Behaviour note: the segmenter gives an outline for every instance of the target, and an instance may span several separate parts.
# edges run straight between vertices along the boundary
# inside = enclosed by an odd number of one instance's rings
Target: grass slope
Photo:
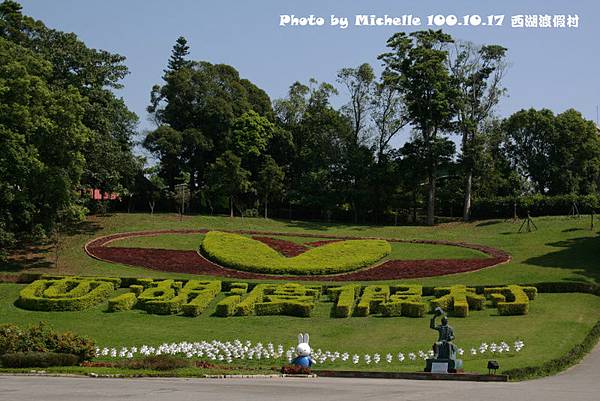
[[[475,285],[480,284],[526,283],[550,281],[577,281],[600,282],[600,266],[597,259],[597,251],[600,247],[600,238],[597,230],[589,230],[589,218],[545,217],[534,219],[539,230],[531,233],[517,233],[520,223],[498,220],[468,223],[452,223],[434,227],[412,226],[395,227],[359,226],[292,221],[284,221],[256,218],[238,218],[195,216],[185,216],[182,222],[177,215],[155,215],[131,213],[106,216],[93,216],[63,240],[59,252],[58,267],[54,267],[54,252],[50,249],[41,248],[21,254],[17,261],[0,266],[0,274],[13,274],[24,271],[70,274],[165,277],[187,277],[180,274],[170,274],[133,267],[103,262],[89,258],[83,251],[84,243],[96,237],[118,232],[160,229],[195,229],[200,228],[238,230],[259,230],[311,234],[309,233],[415,239],[437,239],[478,243],[503,249],[510,253],[513,259],[510,263],[474,272],[455,275],[412,280],[427,285],[444,285],[459,283]]]
[[[408,260],[431,259],[453,259],[476,258],[485,258],[488,256],[481,252],[471,249],[453,246],[412,243],[398,243],[390,242],[392,252],[383,260],[390,260],[399,259]],[[110,243],[109,246],[114,247],[129,247],[162,249],[183,250],[197,250],[204,237],[204,234],[162,234],[160,235],[145,236],[126,238],[117,240]],[[323,238],[312,238],[288,236],[268,236],[276,239],[280,239],[300,244],[323,240]]]
[[[312,347],[326,350],[364,354],[378,352],[383,356],[388,352],[395,354],[400,351],[406,353],[429,349],[438,334],[429,329],[429,318],[384,318],[376,317],[340,319],[330,318],[332,303],[319,303],[310,319],[280,316],[218,318],[210,315],[222,294],[209,306],[207,313],[195,318],[151,315],[141,311],[105,313],[106,303],[88,311],[74,312],[39,312],[22,310],[12,305],[23,285],[0,283],[0,323],[10,322],[25,325],[45,320],[59,330],[69,330],[92,337],[101,346],[157,345],[163,342],[246,339],[256,342],[283,344],[286,348],[296,344],[296,334],[301,331],[310,333]],[[503,369],[537,365],[566,353],[575,344],[581,341],[600,317],[600,297],[584,294],[541,294],[531,303],[529,316],[498,316],[496,309],[474,310],[468,318],[451,318],[450,323],[455,329],[457,344],[467,350],[483,342],[524,340],[526,345],[520,353],[512,355],[495,355]],[[352,363],[327,365],[328,368],[391,370],[401,369],[407,371],[422,370],[423,361],[410,362],[406,360],[403,364],[394,363],[389,367],[384,361],[377,366],[361,363],[355,367]],[[486,361],[492,357],[487,355],[474,358],[465,354],[465,368],[469,371],[485,371]],[[257,365],[272,366],[272,363],[262,361]]]

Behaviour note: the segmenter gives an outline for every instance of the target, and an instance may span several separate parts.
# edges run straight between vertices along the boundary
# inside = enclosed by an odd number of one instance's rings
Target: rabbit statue
[[[298,344],[296,350],[297,356],[292,360],[292,364],[296,366],[302,366],[300,367],[310,368],[315,361],[311,356],[311,349],[309,345],[309,337],[308,333],[298,333]]]

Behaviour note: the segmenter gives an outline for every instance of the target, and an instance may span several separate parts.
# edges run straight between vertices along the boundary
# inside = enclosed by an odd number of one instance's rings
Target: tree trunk
[[[413,190],[412,195],[413,193],[413,207],[412,219],[413,224],[416,224],[417,220],[417,195],[416,190]]]
[[[149,205],[151,210],[151,216],[153,216],[154,209],[155,205],[155,202],[153,201],[149,201]]]
[[[431,173],[433,174],[429,174],[428,181],[427,209],[427,225],[432,226],[435,224],[435,202],[436,180],[435,173]]]
[[[267,219],[268,217],[268,198],[265,197],[264,215],[264,218]]]
[[[230,217],[232,218],[234,217],[233,202],[233,197],[230,197]]]
[[[470,168],[466,173],[465,179],[464,198],[463,221],[467,222],[470,220],[471,210],[471,204],[472,182],[472,178],[473,174]]]

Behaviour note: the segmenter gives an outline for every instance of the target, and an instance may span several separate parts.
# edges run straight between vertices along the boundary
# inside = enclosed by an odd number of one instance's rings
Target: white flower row
[[[196,342],[164,343],[156,347],[146,345],[116,348],[96,348],[96,356],[115,358],[133,358],[137,356],[165,355],[177,355],[189,358],[202,358],[214,361],[222,361],[230,363],[236,360],[252,360],[271,359],[278,360],[283,359],[291,362],[295,355],[295,347],[291,346],[284,351],[284,346],[280,344],[276,346],[269,342],[265,347],[260,341],[254,344],[250,341],[237,340],[222,342],[217,340]],[[361,359],[367,364],[378,364],[382,362],[381,353],[359,355],[350,353],[317,349],[312,352],[312,358],[321,365],[338,361],[356,364],[360,363]],[[493,342],[489,344],[484,342],[478,347],[470,348],[471,356],[499,353],[520,352],[524,345],[524,341],[516,340],[511,348],[504,340],[498,343]],[[418,350],[417,352],[410,352],[405,355],[403,352],[398,352],[395,356],[389,352],[385,354],[384,359],[389,365],[396,360],[401,363],[407,358],[411,361],[433,357],[433,351]],[[466,351],[458,347],[458,354],[462,356]]]

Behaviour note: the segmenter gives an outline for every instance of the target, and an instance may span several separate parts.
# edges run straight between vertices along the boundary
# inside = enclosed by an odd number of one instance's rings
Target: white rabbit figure
[[[298,344],[296,350],[297,356],[292,360],[292,364],[298,366],[309,368],[316,362],[311,356],[311,349],[309,345],[309,337],[308,333],[298,333]]]

